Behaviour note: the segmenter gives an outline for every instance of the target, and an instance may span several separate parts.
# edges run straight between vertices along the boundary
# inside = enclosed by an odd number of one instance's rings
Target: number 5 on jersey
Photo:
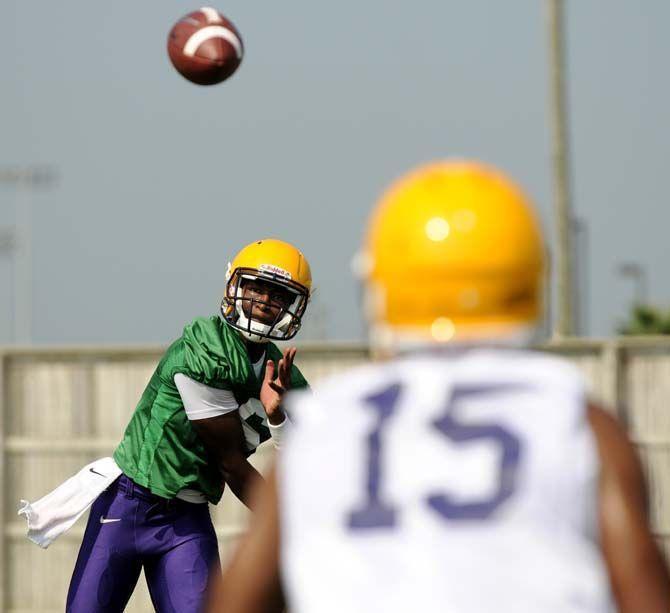
[[[497,474],[497,490],[489,496],[480,500],[458,502],[446,492],[428,492],[424,500],[430,508],[446,521],[475,520],[487,520],[507,500],[512,497],[516,489],[518,469],[522,453],[520,441],[515,435],[499,424],[491,423],[466,424],[457,420],[455,414],[460,404],[467,399],[485,398],[519,390],[520,386],[516,384],[492,384],[469,387],[461,385],[452,389],[445,409],[431,425],[434,430],[458,446],[474,442],[487,442],[498,447],[501,453]],[[390,501],[381,499],[380,486],[384,477],[382,457],[382,432],[388,425],[398,406],[402,391],[402,385],[396,382],[381,392],[365,398],[365,405],[376,413],[377,419],[366,439],[367,455],[366,497],[362,505],[348,513],[347,524],[350,529],[359,531],[371,529],[392,528],[398,521],[399,510]]]

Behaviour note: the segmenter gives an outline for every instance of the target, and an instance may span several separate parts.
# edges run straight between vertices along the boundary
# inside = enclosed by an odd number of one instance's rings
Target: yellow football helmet
[[[248,245],[242,249],[228,265],[225,294],[221,306],[221,313],[227,323],[241,332],[244,337],[254,342],[267,342],[271,340],[287,340],[294,337],[298,331],[309,300],[312,282],[310,266],[305,257],[298,249],[288,243],[275,239],[263,239]],[[250,281],[259,281],[280,287],[290,296],[290,300],[279,311],[273,322],[263,322],[251,317],[251,311],[254,303],[259,303],[257,299],[245,297],[244,284]]]
[[[366,313],[371,327],[371,342],[378,348],[429,343],[464,342],[496,342],[502,340],[529,341],[541,318],[545,250],[541,230],[531,202],[513,182],[497,170],[477,162],[453,160],[430,164],[419,168],[396,181],[380,200],[372,214],[362,252],[358,258],[358,270],[364,285]]]

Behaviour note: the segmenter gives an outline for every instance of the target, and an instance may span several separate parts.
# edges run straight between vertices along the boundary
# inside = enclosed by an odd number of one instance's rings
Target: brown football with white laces
[[[174,25],[169,34],[167,44],[168,53],[172,63],[178,72],[191,82],[201,85],[211,85],[219,83],[230,77],[237,69],[242,59],[244,51],[241,36],[231,21],[213,8],[204,7],[183,17]]]

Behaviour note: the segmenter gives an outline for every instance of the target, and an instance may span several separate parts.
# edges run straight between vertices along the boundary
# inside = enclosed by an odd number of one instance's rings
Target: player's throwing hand
[[[278,362],[277,367],[271,359],[267,361],[264,378],[260,392],[260,399],[263,406],[268,417],[270,424],[277,425],[282,423],[285,419],[285,415],[281,407],[284,395],[290,388],[290,375],[293,361],[297,351],[296,347],[290,347],[284,351],[283,356]]]

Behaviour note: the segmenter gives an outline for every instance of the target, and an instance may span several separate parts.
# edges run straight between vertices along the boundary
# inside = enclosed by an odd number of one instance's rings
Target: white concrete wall
[[[64,610],[65,595],[85,524],[83,518],[70,532],[44,552],[25,538],[25,525],[15,514],[19,498],[34,500],[52,489],[90,460],[110,454],[118,442],[131,413],[162,352],[162,347],[119,348],[89,348],[36,349],[7,349],[0,352],[0,485],[0,525],[4,526],[4,536],[0,541],[0,599],[3,611],[44,613]],[[641,452],[650,480],[655,531],[670,553],[670,341],[661,338],[598,342],[570,341],[552,345],[550,350],[559,352],[579,364],[591,382],[595,397],[618,408]],[[369,359],[366,348],[360,345],[301,346],[297,362],[310,381]],[[247,520],[246,510],[228,493],[218,508],[212,508],[224,559]],[[143,577],[127,611],[152,611]],[[262,469],[267,463],[271,451],[266,447],[256,454],[253,461]]]

